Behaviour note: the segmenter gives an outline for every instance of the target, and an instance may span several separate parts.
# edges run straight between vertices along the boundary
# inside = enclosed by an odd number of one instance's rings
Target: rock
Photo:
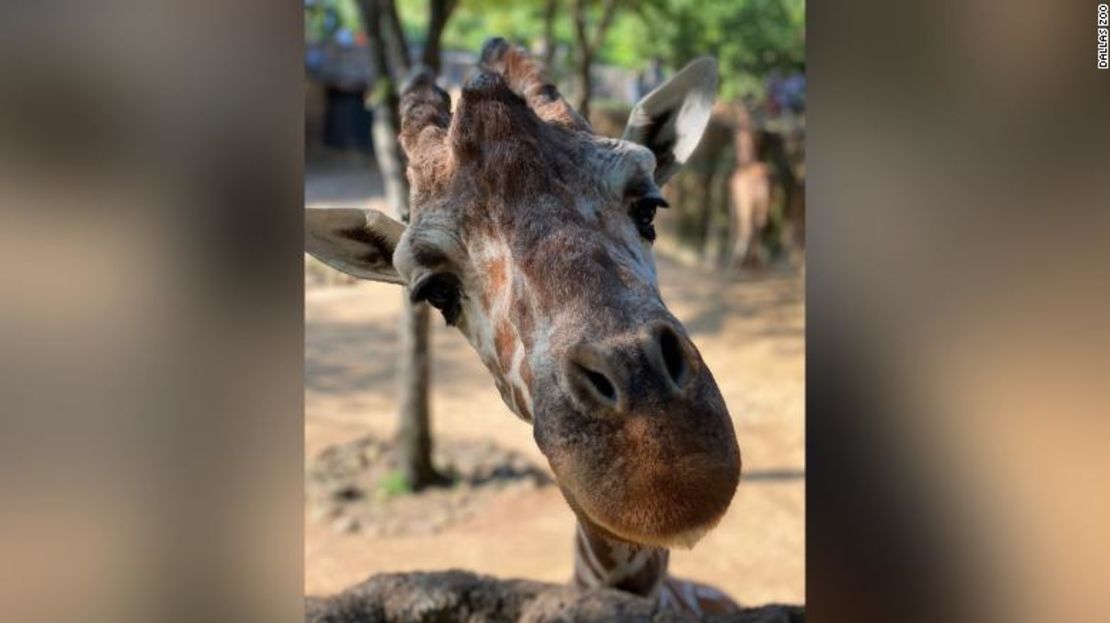
[[[568,586],[514,579],[504,580],[457,570],[452,571],[379,574],[334,596],[326,598],[306,597],[305,623],[469,622],[500,623],[578,622],[587,623],[681,623],[688,620],[671,611],[657,611],[654,603],[647,599],[610,589],[584,591]],[[796,606],[765,606],[746,609],[741,613],[727,617],[708,617],[703,621],[715,623],[804,623],[804,608]]]
[[[361,525],[357,518],[349,516],[341,516],[334,521],[331,526],[334,531],[340,533],[354,533],[360,531]]]

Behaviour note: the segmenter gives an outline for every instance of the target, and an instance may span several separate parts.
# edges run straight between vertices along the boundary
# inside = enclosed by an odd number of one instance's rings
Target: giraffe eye
[[[441,311],[445,320],[448,325],[454,326],[457,322],[461,313],[461,284],[457,276],[450,273],[436,273],[423,279],[413,288],[410,298],[413,302],[425,301],[433,307]]]
[[[656,232],[653,223],[657,208],[665,208],[669,206],[666,201],[660,197],[656,196],[649,196],[635,200],[629,210],[629,215],[633,220],[641,236],[650,242],[655,240],[656,236]]]

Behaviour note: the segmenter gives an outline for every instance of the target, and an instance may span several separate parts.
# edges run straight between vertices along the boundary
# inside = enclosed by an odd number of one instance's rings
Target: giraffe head
[[[307,226],[308,251],[326,263],[357,276],[406,285],[415,301],[427,301],[464,334],[479,355],[509,408],[533,427],[536,442],[549,461],[565,497],[580,519],[620,539],[652,546],[690,546],[722,517],[732,498],[741,472],[739,449],[727,409],[712,376],[686,332],[661,299],[652,252],[654,210],[666,206],[659,189],[693,151],[707,123],[716,85],[716,64],[710,59],[697,60],[638,103],[621,140],[599,137],[543,77],[542,67],[522,50],[496,38],[484,45],[480,68],[464,88],[453,112],[449,98],[427,73],[415,73],[402,92],[401,141],[409,160],[407,172],[411,187],[411,219],[407,227],[374,210],[310,210]]]

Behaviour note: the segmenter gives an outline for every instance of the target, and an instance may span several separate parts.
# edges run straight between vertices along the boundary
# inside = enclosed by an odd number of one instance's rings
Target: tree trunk
[[[373,140],[376,160],[380,171],[387,201],[395,216],[406,222],[409,216],[409,190],[405,170],[405,158],[398,139],[399,123],[399,99],[393,88],[392,81],[379,80],[377,88],[387,91],[376,95],[373,109]]]
[[[581,116],[588,121],[590,112],[589,107],[592,94],[591,75],[592,57],[588,50],[580,50],[578,68],[578,77],[580,88],[578,95],[576,108]]]
[[[402,292],[398,376],[399,423],[396,440],[401,457],[401,472],[410,489],[419,490],[440,480],[431,461],[432,447],[429,395],[431,382],[428,305],[421,303],[412,303],[409,299],[409,292],[406,287]],[[407,180],[405,176],[403,155],[398,140],[397,125],[389,121],[398,113],[392,104],[387,103],[375,106],[374,141],[387,198],[395,214],[406,224],[410,221]],[[382,98],[388,102],[397,102],[395,92]]]
[[[579,48],[578,59],[578,78],[580,89],[577,100],[577,110],[583,118],[589,121],[589,105],[592,94],[591,73],[591,67],[595,54],[602,49],[608,30],[614,19],[620,0],[605,0],[603,5],[601,18],[592,36],[588,33],[587,18],[588,9],[587,4],[588,0],[574,0],[572,13],[577,43]]]
[[[589,101],[591,94],[590,70],[592,61],[592,54],[586,22],[586,0],[574,0],[572,10],[575,34],[578,48],[576,72],[579,90],[576,99],[576,109],[583,118],[589,121]]]
[[[401,457],[401,474],[411,490],[418,490],[442,480],[432,464],[432,444],[429,397],[430,387],[430,357],[428,307],[425,303],[411,304],[407,288],[403,290],[403,307],[400,325],[400,349],[398,366],[399,422],[396,440]],[[394,39],[396,49],[407,50],[391,0],[361,0],[360,5],[367,23],[366,29],[372,43],[378,77],[373,98],[374,119],[373,134],[375,152],[388,202],[395,215],[407,224],[410,216],[409,189],[405,171],[405,157],[398,138],[400,123],[400,102],[395,74],[407,71],[407,67],[398,72],[391,71],[386,39]],[[401,57],[395,49],[393,58],[408,65],[407,54]]]
[[[410,303],[407,288],[402,293],[404,300],[400,339],[399,383],[400,419],[396,442],[403,459],[401,469],[404,479],[412,490],[418,490],[442,480],[432,464],[432,445],[429,396],[431,352],[429,334],[429,309],[426,303]]]
[[[401,459],[401,472],[410,489],[416,491],[442,480],[431,462],[432,448],[430,402],[429,398],[431,381],[429,328],[429,311],[426,303],[412,303],[409,299],[409,292],[406,287],[402,292],[402,307],[399,342],[398,381],[399,423],[396,440]],[[387,198],[395,214],[406,224],[410,221],[409,189],[405,172],[404,156],[398,139],[399,123],[399,101],[395,90],[391,90],[375,109],[374,137],[376,151]]]

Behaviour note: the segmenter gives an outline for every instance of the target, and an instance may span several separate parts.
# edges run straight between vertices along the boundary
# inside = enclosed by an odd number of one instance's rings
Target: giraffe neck
[[[609,537],[595,527],[579,522],[576,529],[575,548],[574,585],[579,589],[612,588],[636,594],[656,601],[661,608],[701,617],[706,614],[728,615],[740,612],[740,606],[718,590],[710,586],[676,578],[668,574],[669,550],[632,544]]]
[[[666,577],[669,560],[669,551],[665,549],[638,545],[614,539],[603,534],[594,527],[579,522],[576,529],[574,584],[581,588],[613,588],[647,597],[656,598]]]

